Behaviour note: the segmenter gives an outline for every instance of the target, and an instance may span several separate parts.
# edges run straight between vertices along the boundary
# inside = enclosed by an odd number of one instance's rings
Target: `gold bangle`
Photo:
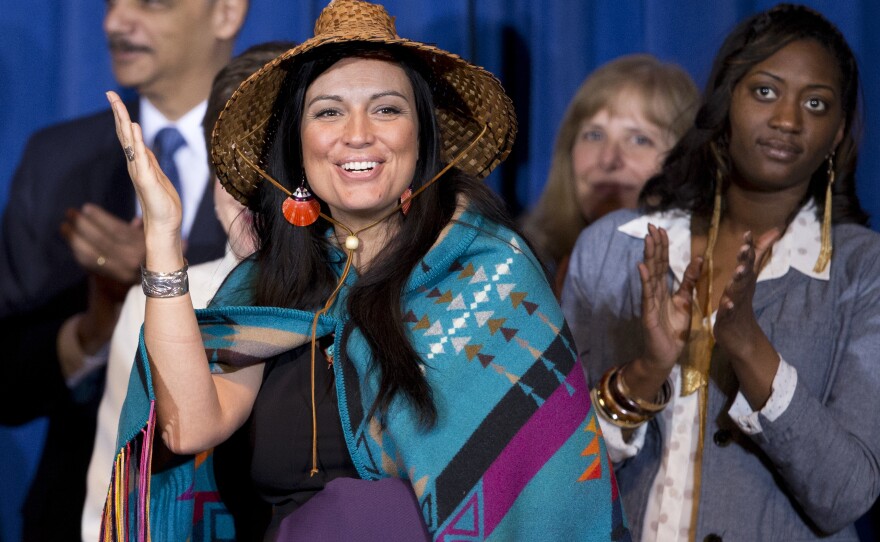
[[[632,422],[624,419],[609,410],[609,406],[600,395],[598,388],[594,388],[591,392],[591,398],[596,407],[596,411],[600,417],[609,423],[623,429],[635,429],[642,425],[645,421],[639,422]]]
[[[640,423],[651,417],[640,411],[637,406],[616,395],[612,386],[612,382],[615,378],[617,373],[617,367],[607,371],[600,382],[599,391],[600,395],[609,406],[610,411],[614,413],[622,419],[635,423]]]
[[[622,393],[618,384],[620,371],[617,367],[613,372],[610,373],[605,384],[604,392],[607,397],[625,411],[631,413],[640,419],[653,417],[651,413],[644,410],[627,396]]]
[[[671,377],[667,377],[657,394],[653,402],[645,401],[631,393],[626,384],[623,377],[624,366],[619,367],[615,375],[616,377],[615,382],[617,391],[637,408],[652,417],[662,410],[667,406],[673,395],[673,386]]]
[[[628,410],[621,405],[615,399],[609,386],[609,382],[611,378],[616,372],[616,368],[613,367],[602,376],[599,384],[595,389],[594,395],[598,410],[608,422],[626,429],[633,429],[638,427],[650,419],[650,417],[641,413]]]

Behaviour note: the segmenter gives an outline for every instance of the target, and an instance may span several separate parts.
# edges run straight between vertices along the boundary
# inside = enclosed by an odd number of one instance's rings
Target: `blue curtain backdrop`
[[[645,51],[682,65],[702,87],[714,54],[727,32],[743,17],[771,6],[776,2],[752,0],[414,0],[384,0],[389,13],[396,16],[400,35],[435,43],[497,73],[515,102],[521,127],[511,159],[487,181],[507,199],[514,211],[524,210],[536,201],[543,187],[556,130],[570,98],[583,78],[596,66],[619,55]],[[105,108],[104,90],[116,88],[109,66],[101,24],[105,3],[100,0],[0,0],[0,189],[0,210],[5,206],[9,183],[29,133],[41,127]],[[880,36],[876,30],[880,9],[874,0],[812,0],[805,2],[828,16],[845,34],[861,62],[866,121],[859,173],[859,191],[864,205],[873,216],[880,217],[880,112],[880,74],[871,61],[880,55]],[[18,540],[20,526],[15,514],[41,446],[42,425],[38,422],[21,428],[0,428],[0,540]],[[304,40],[311,35],[313,23],[327,0],[251,0],[251,10],[237,48],[272,39]],[[880,227],[880,218],[873,219],[874,228]]]
[[[702,87],[719,42],[740,18],[773,5],[773,1],[715,0],[447,0],[385,0],[388,11],[397,17],[400,34],[436,44],[478,63],[498,75],[515,100],[521,128],[511,160],[488,181],[509,201],[514,211],[527,208],[536,200],[543,186],[556,129],[571,95],[586,75],[599,64],[622,54],[646,51],[684,66]],[[28,135],[37,128],[105,108],[104,90],[117,88],[110,72],[101,25],[105,2],[98,0],[0,0],[0,143],[0,210],[5,204],[8,185]],[[880,99],[880,72],[869,62],[880,53],[880,38],[872,25],[879,21],[880,8],[874,0],[813,0],[806,2],[824,13],[843,30],[861,62],[866,116],[864,148],[859,169],[860,195],[871,214],[880,217],[880,185],[872,181],[880,175],[880,157],[876,151],[880,140],[880,114],[874,106]],[[305,39],[311,35],[313,22],[327,0],[254,0],[238,49],[269,39]]]

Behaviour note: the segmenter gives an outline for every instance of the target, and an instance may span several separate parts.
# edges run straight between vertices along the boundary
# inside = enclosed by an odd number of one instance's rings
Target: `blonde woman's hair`
[[[640,97],[643,103],[642,112],[646,119],[671,135],[673,141],[677,141],[691,125],[698,105],[699,93],[690,76],[678,65],[662,62],[652,55],[636,54],[621,57],[605,64],[592,72],[582,84],[570,103],[557,134],[551,165],[544,190],[539,201],[524,223],[524,230],[544,260],[557,265],[572,249],[579,233],[588,223],[581,213],[575,194],[571,152],[582,122],[606,108],[613,108],[621,94]]]

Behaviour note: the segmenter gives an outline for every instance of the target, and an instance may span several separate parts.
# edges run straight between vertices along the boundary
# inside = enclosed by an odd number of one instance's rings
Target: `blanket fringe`
[[[155,423],[155,401],[151,401],[149,416],[147,422],[138,435],[126,444],[117,454],[105,503],[100,538],[101,542],[151,542],[149,512],[151,469]],[[131,498],[136,498],[136,517],[131,518]],[[136,535],[132,536],[132,519],[135,521]]]

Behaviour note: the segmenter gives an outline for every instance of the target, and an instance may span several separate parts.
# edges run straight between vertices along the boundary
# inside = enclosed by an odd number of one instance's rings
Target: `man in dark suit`
[[[139,212],[110,110],[44,129],[30,138],[11,184],[10,195],[0,230],[0,360],[0,424],[19,424],[43,415],[50,418],[44,451],[24,509],[24,540],[76,540],[79,535],[86,472],[94,436],[95,418],[103,372],[102,359],[126,290],[140,279],[139,270],[145,251]],[[159,3],[140,0],[108,0],[104,24],[115,77],[121,86],[136,88],[140,98],[128,105],[144,131],[145,140],[158,145],[163,133],[174,135],[164,157],[177,169],[184,206],[184,235],[190,264],[223,256],[226,237],[215,216],[204,141],[200,124],[214,75],[228,62],[248,7],[248,0],[167,0]]]

